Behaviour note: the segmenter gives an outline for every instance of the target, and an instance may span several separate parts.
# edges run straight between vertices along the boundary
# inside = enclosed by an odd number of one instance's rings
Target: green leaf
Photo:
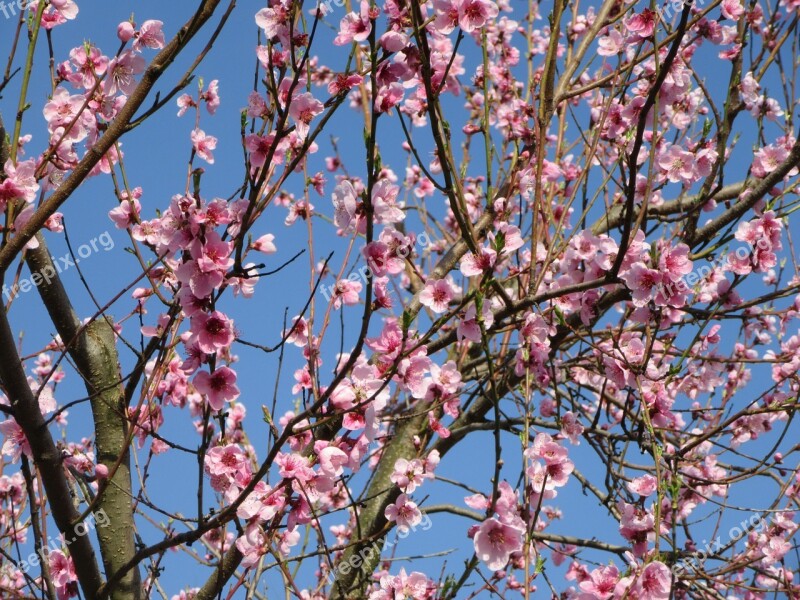
[[[546,558],[542,557],[543,556],[538,556],[534,571],[534,575],[537,575],[543,572],[545,563],[546,563]]]
[[[408,310],[404,310],[402,318],[402,328],[404,333],[407,333],[411,324],[413,320],[412,316]]]
[[[702,137],[705,138],[708,136],[712,128],[712,123],[710,119],[705,119],[704,122]]]

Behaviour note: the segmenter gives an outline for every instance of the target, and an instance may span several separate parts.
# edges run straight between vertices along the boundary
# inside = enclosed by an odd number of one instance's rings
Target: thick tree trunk
[[[83,379],[91,404],[95,428],[96,457],[98,464],[106,466],[111,476],[100,489],[97,511],[104,511],[107,524],[96,528],[107,579],[134,556],[135,552],[127,412],[115,342],[115,333],[109,317],[100,317],[83,328],[75,313],[54,267],[44,240],[40,234],[38,248],[29,252],[26,256],[31,272],[55,274],[48,281],[44,280],[38,289],[46,308]],[[120,582],[111,595],[114,600],[138,600],[142,597],[139,569],[131,569]]]

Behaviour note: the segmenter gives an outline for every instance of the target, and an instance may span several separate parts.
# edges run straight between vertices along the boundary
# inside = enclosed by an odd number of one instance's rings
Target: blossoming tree
[[[622,599],[798,597],[798,431],[800,282],[793,224],[800,199],[798,0],[554,3],[460,0],[311,3],[271,0],[265,5],[205,0],[128,18],[131,8],[110,4],[103,11],[127,11],[115,31],[97,31],[81,0],[3,3],[2,44],[10,53],[1,83],[0,178],[2,305],[0,309],[0,595],[4,598],[268,598],[393,598],[544,597]],[[49,249],[69,240],[68,214],[92,185],[93,200],[79,209],[82,231],[116,228],[115,273],[128,282],[110,291],[98,263],[77,260],[70,243],[64,271]],[[246,82],[238,96],[206,70],[210,54],[251,33],[252,53],[223,75]],[[141,136],[179,143],[186,153],[138,180],[133,168]],[[340,122],[351,132],[346,144],[329,134]],[[152,483],[188,475],[189,486]],[[269,312],[246,308],[271,297]],[[223,155],[241,168],[217,168]]]

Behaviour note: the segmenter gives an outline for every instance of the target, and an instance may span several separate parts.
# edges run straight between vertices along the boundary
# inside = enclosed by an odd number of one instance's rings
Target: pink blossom
[[[266,136],[261,136],[257,134],[248,134],[245,138],[245,145],[250,154],[250,164],[253,169],[261,167],[265,164],[267,156],[272,152],[274,157],[275,149],[273,149],[274,143],[274,134],[270,134]]]
[[[753,173],[756,177],[763,177],[775,170],[788,158],[788,152],[783,146],[768,145],[755,151],[754,158],[752,167]]]
[[[459,0],[458,7],[459,25],[465,33],[471,33],[481,28],[487,23],[492,23],[497,17],[499,11],[497,6],[493,0]]]
[[[270,548],[267,538],[260,526],[256,523],[251,523],[246,529],[244,535],[237,538],[235,543],[236,547],[243,556],[241,563],[243,567],[249,568],[257,564],[263,555],[267,554]]]
[[[634,479],[627,484],[627,488],[633,493],[638,494],[643,497],[647,497],[655,493],[658,481],[652,475],[644,475]]]
[[[357,194],[351,182],[347,180],[344,180],[335,187],[332,196],[335,211],[334,216],[334,224],[346,233],[351,231],[355,225],[355,218],[357,206]]]
[[[140,52],[143,48],[158,49],[162,49],[165,44],[165,38],[162,30],[163,22],[158,20],[146,20],[142,25],[140,29],[135,35],[133,46],[134,51]]]
[[[692,272],[692,262],[688,257],[690,250],[686,244],[680,243],[676,245],[668,245],[664,247],[659,258],[659,270],[673,282],[678,281],[684,276]]]
[[[192,335],[190,342],[196,344],[205,354],[212,354],[229,347],[235,338],[233,323],[227,316],[217,310],[210,313],[200,312],[191,318],[191,327]]]
[[[459,9],[461,4],[461,0],[434,0],[434,5],[437,15],[433,25],[439,33],[446,35],[452,32],[459,23]]]
[[[218,85],[219,81],[215,79],[210,82],[206,91],[202,93],[200,97],[206,101],[206,108],[210,115],[214,115],[220,104],[220,99]]]
[[[476,556],[486,564],[490,570],[497,571],[506,566],[512,553],[522,550],[524,532],[518,528],[502,523],[493,517],[482,523],[474,535],[474,545]]]
[[[383,34],[379,39],[379,43],[384,50],[392,53],[399,52],[405,48],[409,43],[409,39],[408,35],[402,32],[390,30]]]
[[[129,96],[137,86],[135,76],[142,72],[145,67],[145,60],[131,51],[126,51],[118,57],[113,58],[108,65],[107,73],[104,83],[104,90],[105,94],[111,96],[119,92]]]
[[[71,585],[78,581],[72,558],[67,556],[60,550],[51,550],[47,556],[51,575],[53,583],[56,588],[59,598],[69,598],[71,594],[68,589]]]
[[[585,594],[580,596],[581,600],[607,600],[613,597],[616,586],[619,580],[619,572],[616,566],[610,565],[611,566],[596,568],[591,572],[588,579],[580,582],[579,587]]]
[[[295,120],[297,133],[300,139],[303,140],[308,136],[310,122],[323,111],[324,105],[319,100],[315,99],[311,93],[303,93],[295,96],[292,100],[289,107],[289,115]]]
[[[51,0],[51,4],[66,20],[74,20],[77,16],[79,9],[76,3],[72,0]]]
[[[204,460],[204,469],[206,473],[212,476],[234,476],[238,474],[249,474],[250,470],[246,454],[238,444],[229,444],[222,446],[215,446],[207,451]]]
[[[780,536],[770,536],[766,542],[761,548],[764,557],[764,561],[769,564],[775,563],[779,561],[792,549],[792,545],[787,540]]]
[[[397,198],[399,191],[399,187],[392,184],[388,179],[382,179],[373,186],[372,193],[372,202],[375,218],[377,223],[397,223],[402,221],[406,218],[404,213],[397,203]]]
[[[403,458],[396,460],[390,480],[406,493],[412,493],[424,482],[424,465],[420,460],[414,459],[410,461]]]
[[[263,481],[260,481],[239,507],[236,514],[240,518],[246,520],[254,519],[258,522],[263,522],[272,519],[283,507],[285,503],[285,496],[281,491],[277,491]]]
[[[391,522],[396,522],[399,531],[403,532],[416,527],[422,520],[422,514],[416,504],[408,498],[407,494],[404,493],[399,495],[395,503],[387,506],[384,514],[387,520]]]
[[[209,136],[202,130],[196,129],[191,132],[191,139],[194,149],[198,156],[210,164],[214,164],[214,158],[211,151],[215,149],[217,144],[217,138],[213,136]]]
[[[328,84],[328,93],[334,96],[347,92],[354,87],[362,83],[363,79],[361,75],[355,74],[346,74],[342,73],[337,75],[335,79]],[[332,170],[329,167],[328,170]]]
[[[255,22],[264,32],[268,40],[273,40],[276,38],[285,45],[289,45],[289,30],[287,25],[289,16],[287,9],[282,3],[276,3],[271,7],[262,9],[257,12],[255,16]]]
[[[349,462],[349,457],[344,451],[337,447],[332,445],[326,445],[320,449],[317,453],[320,465],[320,472],[326,476],[331,477],[338,477],[342,475],[344,466]]]
[[[189,108],[197,107],[197,105],[192,97],[188,94],[183,94],[177,98],[177,103],[179,110],[176,115],[180,117],[186,113]]]
[[[656,18],[656,13],[648,9],[644,9],[641,13],[634,13],[629,19],[625,21],[625,26],[629,32],[636,34],[641,39],[646,39],[652,36],[655,30]]]
[[[497,254],[492,248],[481,248],[478,256],[472,253],[467,254],[462,260],[460,264],[460,270],[463,275],[467,277],[472,277],[484,274],[486,271],[490,272],[496,261]]]
[[[340,24],[339,33],[334,41],[334,45],[345,45],[354,42],[361,42],[366,41],[372,29],[370,17],[369,3],[365,0],[361,0],[360,9],[360,13],[351,12],[341,19]]]
[[[620,523],[620,534],[627,540],[633,543],[634,553],[638,556],[643,555],[647,547],[648,536],[654,532],[654,515],[649,511],[620,500],[619,504],[620,512],[622,513]]]
[[[635,306],[646,306],[648,302],[652,299],[653,293],[661,290],[663,283],[663,274],[659,271],[648,268],[644,263],[638,262],[633,264],[629,270],[620,276],[632,293],[632,299]]]
[[[462,319],[460,319],[457,328],[457,335],[459,340],[466,339],[474,343],[479,343],[481,340],[481,331],[480,326],[477,320],[477,311],[475,303],[471,303],[467,309]],[[488,330],[494,323],[494,316],[489,302],[483,302],[482,312],[484,328]]]
[[[248,97],[248,105],[247,116],[250,118],[259,118],[267,116],[268,111],[266,102],[262,96],[256,91],[251,91]]]
[[[667,566],[659,561],[654,561],[647,564],[642,571],[641,575],[637,578],[635,588],[638,600],[665,600],[670,597],[671,583],[671,575]]]
[[[251,248],[257,251],[261,252],[265,254],[272,254],[278,251],[274,243],[274,234],[264,234],[251,244]]]
[[[739,19],[745,12],[740,0],[723,0],[721,4],[721,11],[723,16],[734,21]]]
[[[333,304],[334,308],[339,309],[343,305],[353,305],[358,303],[360,299],[359,295],[363,287],[362,282],[347,279],[338,281],[335,286],[333,292]]]
[[[426,283],[424,288],[419,295],[419,299],[422,305],[426,306],[436,313],[440,314],[446,312],[450,303],[455,297],[454,291],[450,285],[446,280],[435,280],[429,279]]]
[[[122,21],[117,27],[117,35],[120,40],[124,43],[126,43],[135,36],[135,31],[134,24],[129,21]]]
[[[234,401],[240,394],[239,389],[236,385],[236,373],[228,367],[224,366],[218,368],[212,373],[201,371],[197,373],[192,382],[199,393],[206,395],[210,406],[217,411],[221,410],[225,401]]]
[[[70,95],[66,89],[59,86],[54,92],[50,101],[45,104],[43,114],[48,123],[48,129],[52,135],[60,128],[65,140],[76,141],[82,140],[88,135],[89,115],[84,112],[82,117],[80,112],[86,98],[82,95]],[[70,131],[65,130],[71,125]]]
[[[109,211],[109,216],[118,229],[127,229],[136,223],[141,211],[141,206],[139,199],[142,194],[142,188],[136,187],[129,196],[125,192],[119,206]]]
[[[4,165],[4,171],[6,175],[6,179],[0,182],[0,207],[5,208],[6,204],[18,199],[22,199],[28,202],[33,202],[40,187],[35,178],[35,161],[32,159],[14,165],[9,158]]]
[[[92,88],[95,84],[98,78],[102,76],[106,73],[109,62],[109,58],[102,54],[99,49],[92,45],[87,44],[74,48],[70,52],[70,58],[69,65],[75,66],[76,72],[68,72],[65,77],[73,86],[88,89]],[[65,62],[63,66],[68,67]]]
[[[681,182],[687,185],[693,183],[695,179],[693,166],[694,164],[694,156],[690,153],[683,150],[677,145],[671,145],[667,151],[661,153],[658,159],[658,165],[665,171],[666,178],[671,182]]]
[[[624,41],[622,34],[615,29],[611,29],[606,36],[600,37],[598,41],[598,45],[597,54],[601,56],[613,56],[622,52]]]
[[[313,479],[315,474],[311,468],[308,458],[298,453],[278,453],[275,462],[279,469],[279,474],[283,477],[289,479],[297,479],[302,485]]]
[[[12,462],[17,462],[23,453],[28,457],[32,456],[30,446],[26,437],[22,429],[13,418],[9,418],[0,423],[0,433],[5,439],[0,450],[3,455],[11,457]]]

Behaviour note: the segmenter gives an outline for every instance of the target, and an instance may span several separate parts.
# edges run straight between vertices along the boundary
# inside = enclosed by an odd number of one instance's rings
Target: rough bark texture
[[[60,454],[49,431],[28,383],[26,374],[16,350],[13,334],[8,321],[4,305],[0,301],[0,378],[9,397],[16,421],[23,430],[30,446],[33,459],[42,479],[54,521],[67,540],[72,540],[70,551],[74,558],[75,570],[87,598],[94,598],[102,582],[89,537],[78,535],[75,528],[79,514],[73,503],[72,493],[63,468]]]
[[[100,318],[83,327],[73,309],[63,285],[57,275],[44,240],[40,234],[38,248],[28,253],[26,257],[32,272],[55,274],[48,281],[44,280],[37,288],[52,320],[84,380],[94,419],[97,463],[106,466],[111,476],[101,490],[96,509],[105,513],[108,525],[96,528],[107,579],[135,555],[131,478],[126,408],[115,341],[115,334],[109,318]],[[132,569],[121,581],[110,596],[115,600],[138,600],[141,596],[139,569]]]
[[[365,591],[380,560],[385,533],[381,534],[387,523],[384,513],[387,506],[395,501],[400,493],[399,488],[390,480],[396,461],[401,458],[411,459],[418,455],[414,445],[414,435],[423,434],[428,420],[426,407],[418,406],[415,411],[416,416],[403,422],[396,430],[395,435],[383,451],[367,494],[369,501],[365,502],[358,515],[358,525],[354,529],[358,538],[367,540],[347,548],[337,565],[336,576],[331,592],[330,600],[358,600],[365,597]]]

